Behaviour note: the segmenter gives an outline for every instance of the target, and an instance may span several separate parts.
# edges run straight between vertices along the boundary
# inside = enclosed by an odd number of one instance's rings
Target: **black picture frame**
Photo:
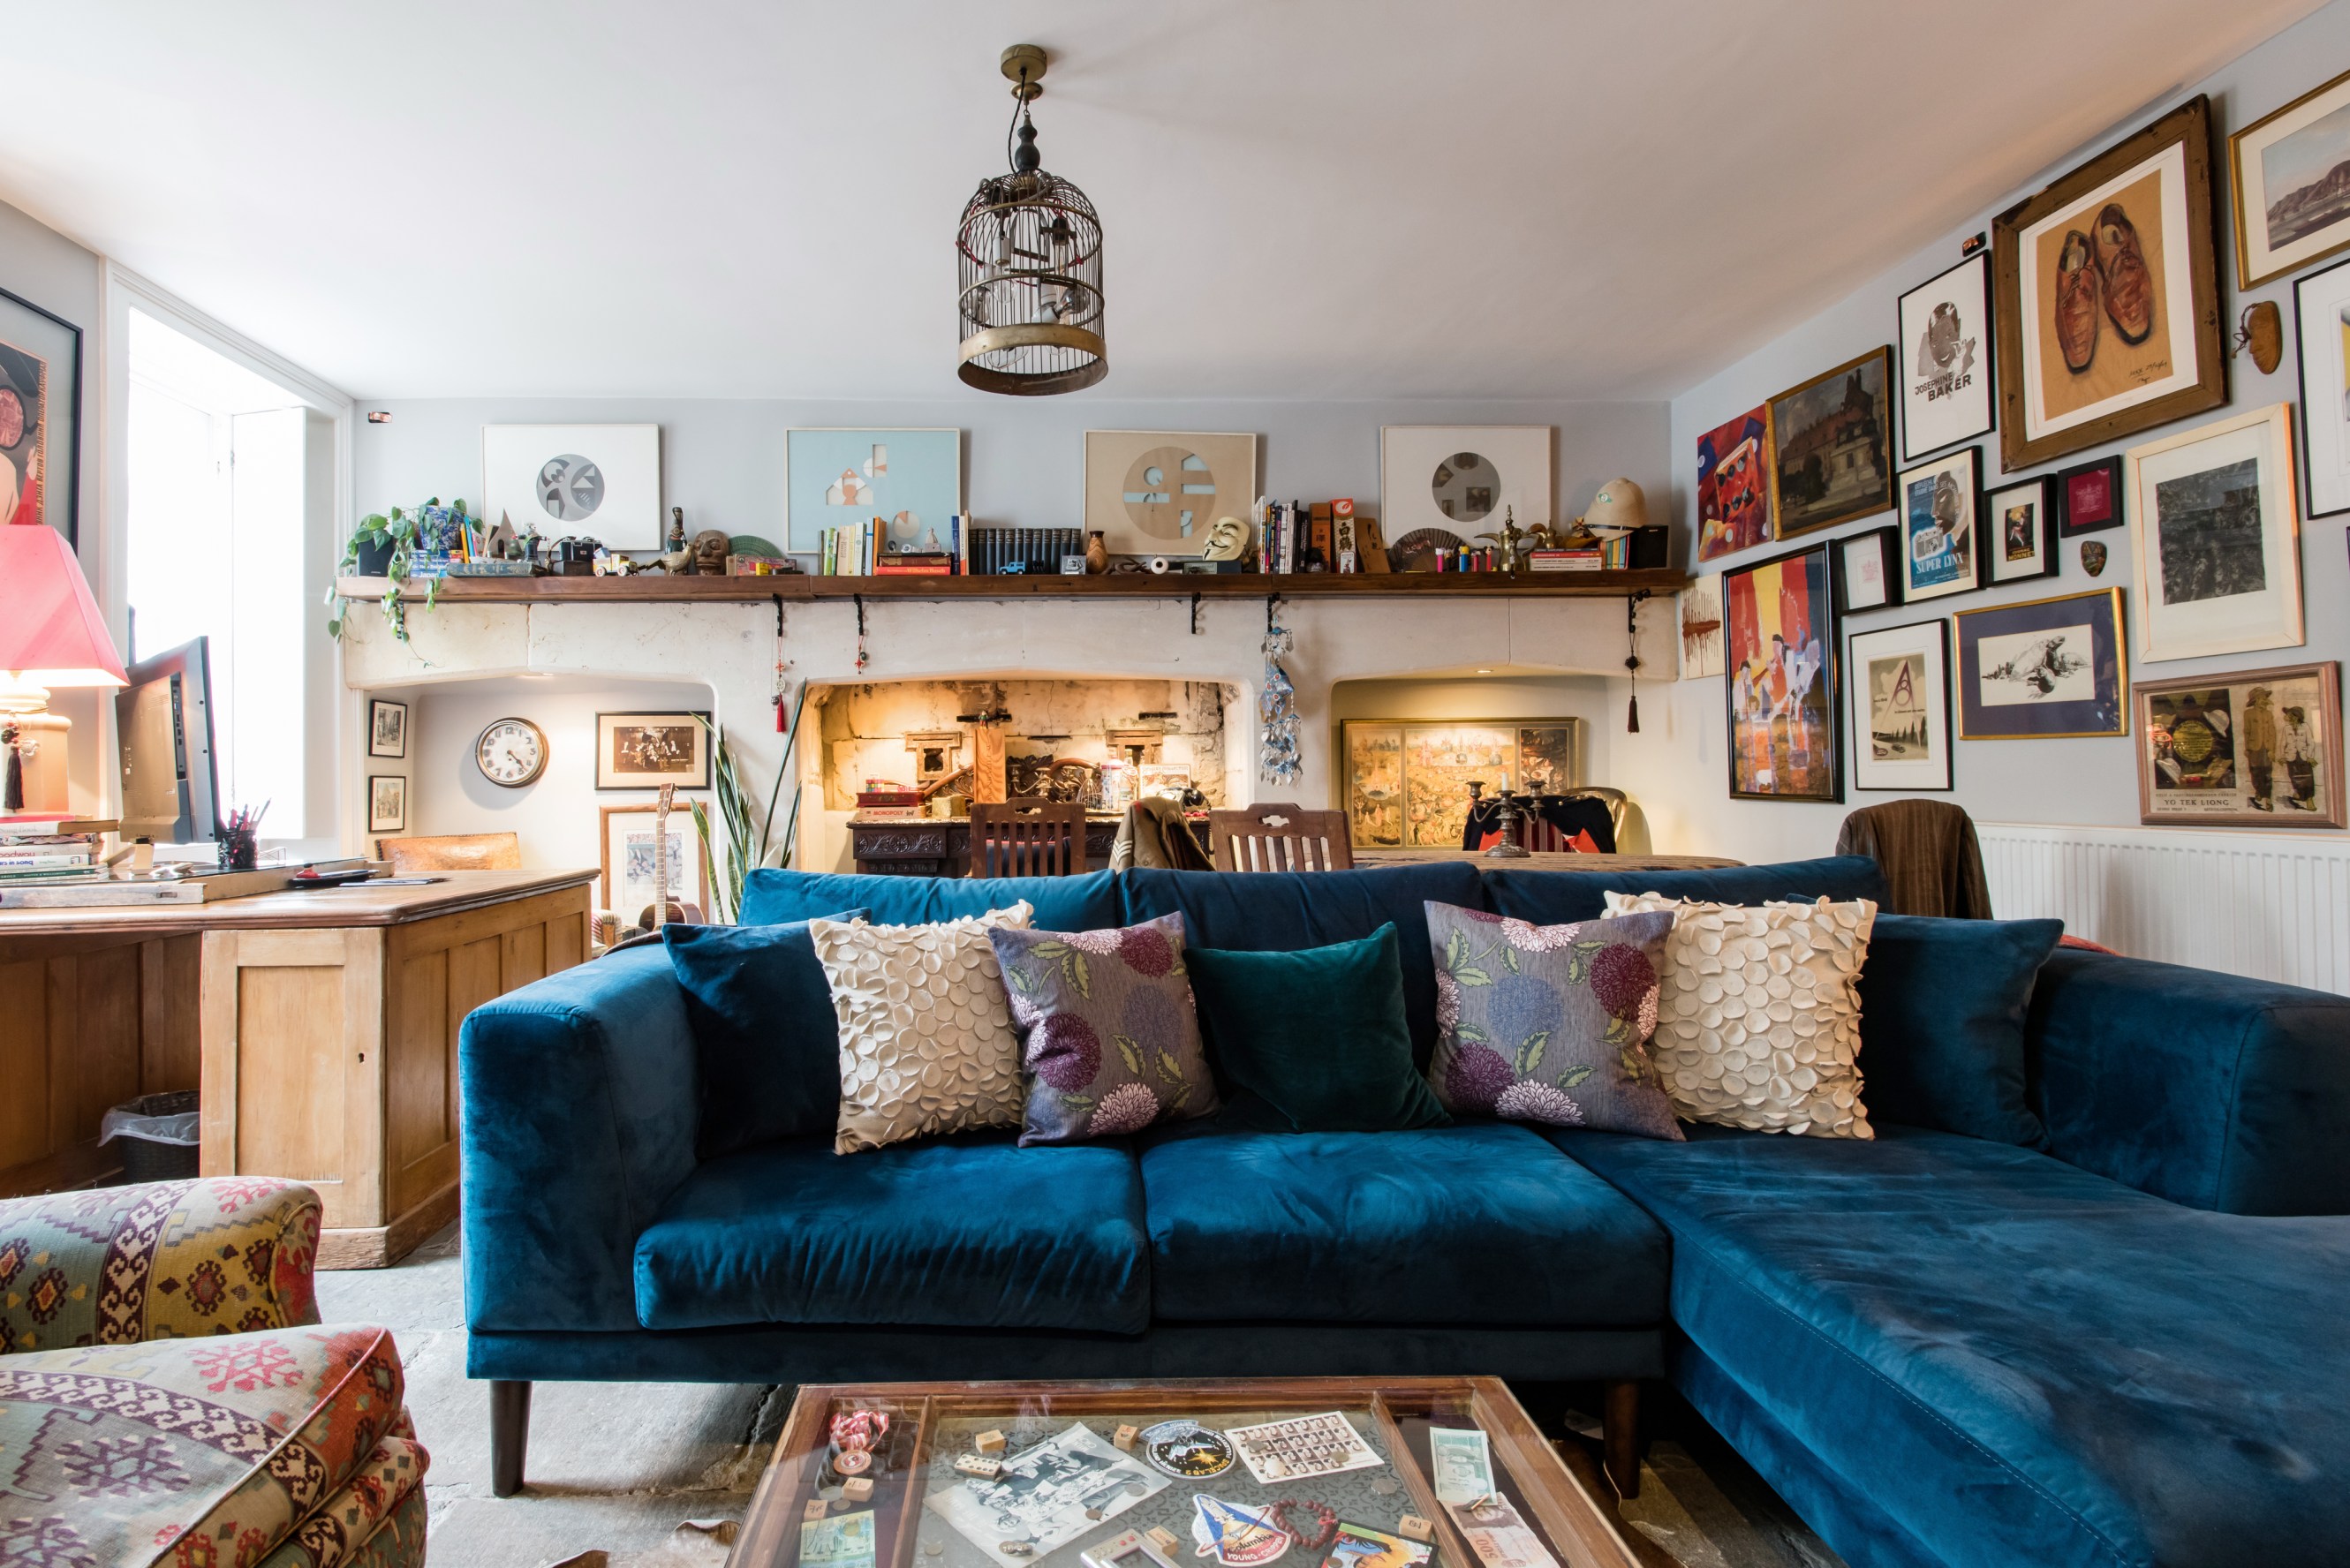
[[[1947,449],[1992,433],[1997,424],[1996,343],[1991,255],[1986,247],[1901,295],[1897,301],[1896,346],[1903,464],[1914,464]],[[1950,383],[1939,395],[1981,402],[1981,422],[1956,433],[1945,432],[1929,446],[1913,445],[1920,426],[1909,395],[1918,382],[1917,357],[1927,351],[1927,338],[1917,332],[1910,303],[1918,296],[1939,294],[1957,307],[1958,354],[1961,361],[1938,379]],[[1972,274],[1971,282],[1952,287],[1951,281],[1962,274]]]
[[[2296,374],[2299,397],[2297,425],[2304,514],[2311,519],[2350,513],[2350,483],[2345,483],[2344,472],[2350,464],[2337,460],[2350,453],[2350,424],[2341,417],[2342,393],[2318,393],[2329,405],[2324,444],[2329,449],[2328,471],[2321,480],[2314,450],[2319,420],[2312,398],[2312,370],[2338,371],[2350,364],[2339,334],[2339,314],[2350,298],[2350,259],[2303,275],[2293,282]],[[2323,309],[2329,320],[2312,322],[2308,293],[2330,282]]]
[[[10,290],[0,287],[0,346],[29,358],[37,356],[45,367],[51,367],[50,383],[41,389],[42,495],[41,521],[64,535],[68,544],[78,548],[84,330],[76,323]],[[0,355],[0,379],[12,381],[16,369],[12,359]],[[53,511],[50,504],[58,474],[64,475],[62,505]],[[55,386],[54,365],[62,360],[67,383],[62,391]],[[14,516],[0,517],[0,527],[15,523]]]
[[[1897,476],[1895,502],[1903,603],[1914,605],[1976,590],[1984,586],[1986,547],[1983,535],[1982,448],[1971,445],[1954,448],[1904,470]],[[1933,483],[1947,472],[1954,478],[1953,493],[1966,511],[1963,529],[1944,531],[1948,539],[1962,539],[1967,558],[1945,579],[1921,585],[1916,571],[1927,535],[1939,526],[1941,491],[1938,483],[1919,511],[1920,497],[1912,494],[1915,483]]]
[[[2053,476],[2055,493],[2052,503],[2058,519],[2062,536],[2068,539],[2090,533],[2123,526],[2127,518],[2122,492],[2123,459],[2118,452],[2058,470]],[[2104,476],[2103,506],[2085,522],[2078,519],[2076,503],[2076,483],[2093,482],[2099,474]]]
[[[1901,606],[1903,586],[1898,529],[1889,524],[1841,536],[1833,542],[1835,549],[1835,576],[1839,613],[1846,616]],[[1868,547],[1873,543],[1876,548],[1883,597],[1863,603],[1854,591],[1853,557],[1856,554],[1866,559]]]
[[[2052,480],[2045,474],[2009,483],[1984,493],[1978,526],[1984,530],[1981,569],[1982,586],[1994,587],[2055,576],[2062,570]],[[2014,498],[2030,494],[2033,514],[2028,524],[2032,565],[2017,567],[2012,553],[2015,546],[2007,514],[2018,504]]]
[[[1844,799],[1842,640],[1835,600],[1834,540],[1822,539],[1770,558],[1729,568],[1722,573],[1725,710],[1729,795],[1734,799],[1839,803]],[[1791,774],[1800,759],[1804,786],[1778,788],[1783,761]],[[1780,619],[1792,605],[1808,623],[1793,628]],[[1784,654],[1791,628],[1801,634],[1792,662]],[[1766,770],[1770,787],[1753,787]],[[1791,584],[1786,576],[1791,566],[1799,574]]]
[[[367,730],[368,757],[398,760],[406,758],[409,708],[407,703],[381,699],[369,699]],[[395,714],[390,723],[397,735],[386,742],[386,717]]]
[[[1950,793],[1955,790],[1954,723],[1951,698],[1950,627],[1947,618],[1849,632],[1846,640],[1847,705],[1850,711],[1853,786],[1858,792]],[[1926,656],[1930,684],[1920,710],[1925,754],[1921,757],[1877,759],[1874,754],[1877,736],[1869,719],[1873,697],[1869,660],[1881,648],[1891,653],[1915,651]]]

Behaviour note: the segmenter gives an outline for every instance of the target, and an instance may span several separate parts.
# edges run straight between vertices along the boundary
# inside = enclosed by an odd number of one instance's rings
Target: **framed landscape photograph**
[[[1841,704],[1837,683],[1837,635],[1832,576],[1834,546],[1825,542],[1766,561],[1724,573],[1730,782],[1732,798],[1837,802],[1844,798],[1838,731]]]
[[[1994,423],[1991,319],[1991,256],[1981,251],[1901,296],[1898,306],[1901,400],[1901,432],[1904,461],[1914,462],[1943,448],[1989,433]]]
[[[1769,542],[1773,537],[1771,493],[1772,443],[1769,405],[1762,405],[1699,437],[1697,451],[1698,561],[1703,563]]]
[[[1084,527],[1103,533],[1105,548],[1112,555],[1199,556],[1206,547],[1210,532],[1223,516],[1249,520],[1254,500],[1256,437],[1252,432],[1202,433],[1087,430],[1084,448]]]
[[[1913,603],[1971,590],[1980,586],[1981,548],[1977,519],[1979,498],[1979,448],[1968,447],[1908,470],[1900,474],[1900,546],[1903,601]]]
[[[2133,448],[2126,453],[2128,516],[2138,591],[2141,660],[2158,661],[2301,645],[2304,639],[2289,404],[2281,403],[2210,423]]]
[[[368,755],[372,758],[401,759],[406,757],[406,736],[409,710],[407,703],[371,698],[369,706],[369,729]]]
[[[1960,737],[1966,740],[2121,735],[2127,733],[2126,676],[2122,639],[2120,589],[2109,589],[1958,612],[1956,679]]]
[[[602,846],[599,908],[612,909],[627,925],[653,906],[656,882],[656,804],[599,806],[599,841]],[[670,811],[659,847],[669,857],[668,884],[671,901],[707,911],[710,907],[704,867],[689,801],[680,798]]]
[[[1988,585],[1994,586],[2058,575],[2061,563],[2056,552],[2057,534],[2049,495],[2052,482],[2043,476],[2008,485],[1987,495],[1982,510],[1986,528],[1984,555]]]
[[[2227,384],[2214,255],[2209,101],[2199,96],[2054,182],[1993,222],[2001,449],[2004,469],[2012,472],[2224,404]]]
[[[1771,500],[1776,536],[1784,539],[1888,509],[1893,504],[1892,356],[1888,346],[1860,356],[1773,398],[1767,407],[1773,450]]]
[[[2230,140],[2239,290],[2249,289],[2350,246],[2350,183],[2336,171],[2350,160],[2350,73],[2343,74],[2235,132]]]
[[[1851,635],[1847,665],[1850,681],[1854,785],[1860,790],[1950,791],[1953,786],[1949,689],[1949,625],[1940,619]]]
[[[2138,761],[2142,823],[2161,825],[2340,828],[2350,825],[2345,812],[2339,665],[2330,662],[2139,683],[2135,696],[2139,720]]]
[[[369,833],[400,833],[406,830],[408,821],[405,806],[406,777],[399,775],[371,775],[368,777],[369,828]]]
[[[62,534],[69,545],[77,543],[82,328],[7,289],[0,289],[0,526],[38,522]]]
[[[887,545],[900,550],[949,550],[952,540],[950,518],[962,512],[961,429],[818,429],[787,430],[785,440],[785,551],[799,555],[821,555],[827,529],[863,524],[877,516],[887,520]]]
[[[2066,537],[2123,525],[2126,520],[2122,510],[2121,458],[2116,453],[2059,471],[2054,477],[2054,507],[2059,516],[2062,533]]]
[[[662,545],[662,527],[659,426],[652,423],[557,425],[485,425],[483,429],[483,504],[479,515],[494,525],[507,522],[517,535],[591,537],[612,550],[655,550]]]
[[[682,791],[709,788],[711,765],[709,713],[686,712],[599,712],[596,714],[596,790],[655,789],[671,784]]]
[[[1888,525],[1843,537],[1835,542],[1838,593],[1841,608],[1846,614],[1886,607],[1900,602],[1901,587],[1899,531]]]
[[[2350,260],[2295,280],[2294,290],[2301,401],[2303,452],[2308,514],[2313,518],[2350,511]]]
[[[1399,543],[1419,529],[1444,530],[1471,544],[1478,534],[1499,532],[1513,511],[1519,528],[1553,519],[1553,430],[1549,425],[1492,427],[1453,426],[1386,426],[1381,429],[1381,526],[1384,537]]]

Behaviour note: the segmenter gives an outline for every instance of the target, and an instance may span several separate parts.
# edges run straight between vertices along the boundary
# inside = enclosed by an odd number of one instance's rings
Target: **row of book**
[[[119,826],[114,820],[49,815],[20,815],[0,817],[0,886],[26,885],[62,886],[105,879],[108,872],[102,836]]]

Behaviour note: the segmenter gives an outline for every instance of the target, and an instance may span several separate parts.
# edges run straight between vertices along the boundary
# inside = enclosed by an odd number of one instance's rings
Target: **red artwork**
[[[1767,405],[1755,409],[1701,436],[1698,443],[1699,561],[1703,562],[1768,542],[1773,536],[1768,480],[1772,453]]]
[[[1724,575],[1732,794],[1777,798],[1840,799],[1834,718],[1835,698],[1827,551],[1816,550]]]

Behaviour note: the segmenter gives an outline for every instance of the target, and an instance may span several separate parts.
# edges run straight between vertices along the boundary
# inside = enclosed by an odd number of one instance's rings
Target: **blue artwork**
[[[1904,514],[1908,560],[1908,587],[1913,591],[1974,584],[1976,572],[1972,556],[1972,507],[1957,474],[1947,468],[1910,479],[1905,485]]]
[[[877,516],[889,521],[889,545],[899,550],[950,549],[949,517],[962,511],[960,430],[794,430],[787,432],[786,477],[787,550],[795,554],[819,554],[825,530],[863,524]]]

